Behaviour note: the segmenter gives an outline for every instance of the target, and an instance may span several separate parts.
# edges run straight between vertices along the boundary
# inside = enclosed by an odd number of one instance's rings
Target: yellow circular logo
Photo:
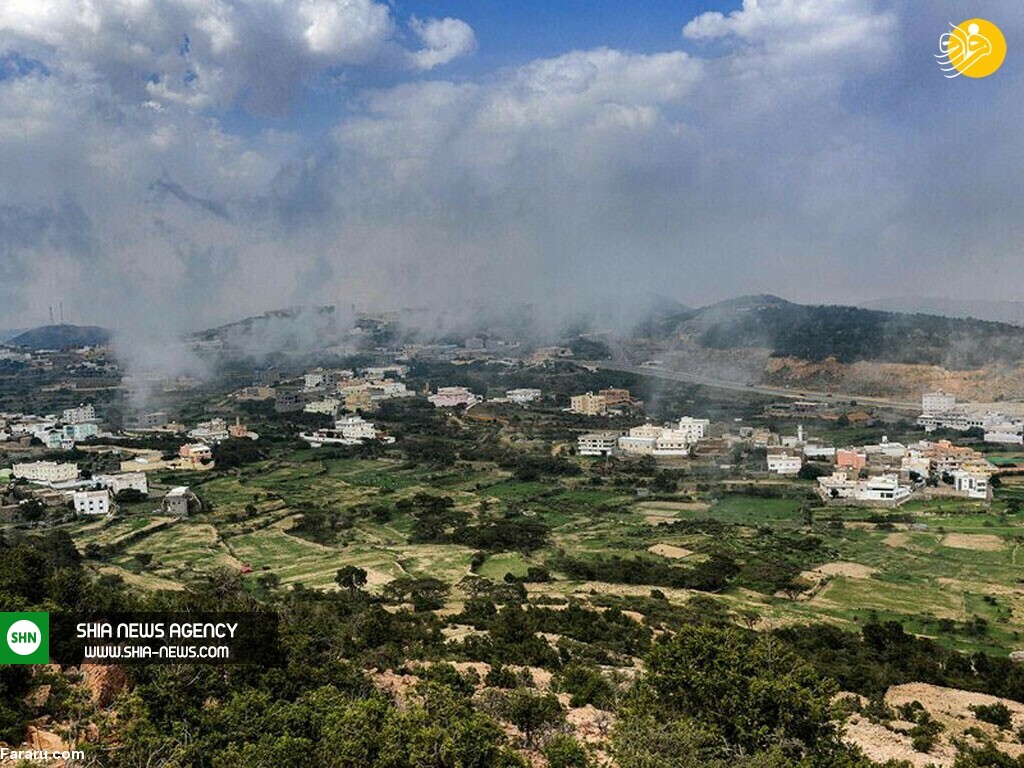
[[[951,22],[949,31],[941,35],[939,42],[939,52],[935,57],[946,78],[951,78],[963,75],[973,78],[982,78],[992,74],[1000,68],[1006,55],[1006,41],[1000,29],[990,21],[979,18],[973,18],[954,25]]]

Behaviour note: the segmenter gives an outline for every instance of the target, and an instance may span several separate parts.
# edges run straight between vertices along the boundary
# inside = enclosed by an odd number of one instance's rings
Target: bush
[[[549,768],[588,768],[591,764],[584,748],[573,737],[563,734],[559,734],[550,739],[545,747],[544,752]]]
[[[970,708],[977,719],[996,726],[1002,729],[1007,729],[1011,727],[1012,723],[1012,712],[1007,706],[997,701],[996,703],[988,705],[972,705]]]

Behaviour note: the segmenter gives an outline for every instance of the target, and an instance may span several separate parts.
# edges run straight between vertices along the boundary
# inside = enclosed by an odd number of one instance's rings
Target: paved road
[[[631,373],[658,378],[695,384],[718,389],[747,392],[797,400],[817,401],[829,403],[856,401],[858,405],[866,405],[889,409],[919,413],[921,408],[919,402],[908,402],[848,393],[830,393],[754,384],[750,385],[705,376],[684,371],[675,371],[662,368],[642,367],[614,361],[590,361],[584,364],[605,369]]]

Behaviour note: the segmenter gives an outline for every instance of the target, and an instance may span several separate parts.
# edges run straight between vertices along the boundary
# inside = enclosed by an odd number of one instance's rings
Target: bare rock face
[[[26,731],[26,739],[25,741],[27,748],[34,750],[61,751],[69,750],[72,747],[64,741],[61,737],[54,733],[43,729],[35,725],[28,725]]]
[[[24,699],[24,703],[29,707],[36,710],[41,709],[46,705],[50,697],[51,691],[51,685],[47,684],[43,684],[36,687],[27,694]]]
[[[123,667],[114,665],[101,665],[83,664],[81,668],[84,683],[89,690],[93,705],[100,708],[109,706],[117,696],[124,688],[127,682],[127,676]]]

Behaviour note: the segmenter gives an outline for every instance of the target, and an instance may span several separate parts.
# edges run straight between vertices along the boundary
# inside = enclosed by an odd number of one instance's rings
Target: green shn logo
[[[3,638],[0,642],[0,664],[49,664],[49,614],[45,612],[0,612],[0,629],[3,633]]]

